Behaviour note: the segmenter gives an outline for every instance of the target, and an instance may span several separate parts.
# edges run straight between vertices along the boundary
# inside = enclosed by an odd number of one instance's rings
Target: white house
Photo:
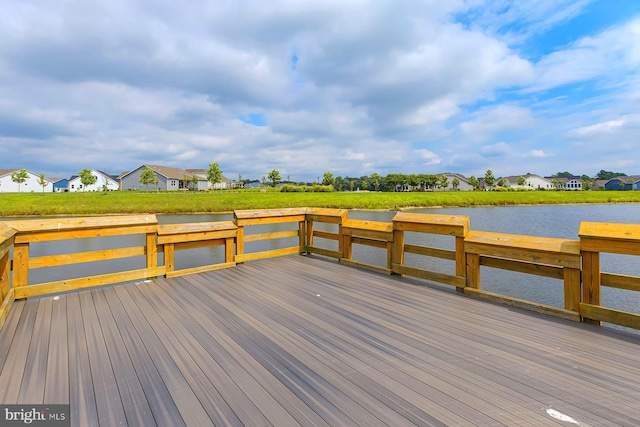
[[[208,190],[212,188],[216,190],[223,189],[229,189],[236,188],[240,186],[236,181],[231,180],[227,178],[223,175],[221,177],[221,182],[217,183],[213,185],[207,181],[208,170],[204,169],[186,169],[186,171],[190,173],[199,177],[200,181],[198,186],[198,190]],[[206,188],[201,188],[201,185],[206,185]]]
[[[69,179],[67,187],[69,192],[77,192],[104,191],[106,185],[107,190],[115,191],[119,189],[119,184],[116,176],[109,175],[104,172],[96,170],[90,170],[95,178],[96,176],[96,182],[85,187],[82,183],[80,177],[76,174]]]
[[[39,175],[27,170],[26,169],[27,177],[23,183],[19,184],[13,181],[11,177],[12,173],[20,171],[22,169],[10,169],[6,170],[0,170],[0,192],[53,192],[53,183],[49,180],[45,178],[46,184],[44,187],[39,184]]]
[[[510,176],[505,178],[506,180],[507,187],[516,188],[524,188],[530,190],[553,190],[554,186],[552,182],[548,179],[534,174],[527,173],[526,175],[521,175],[525,180],[525,185],[519,185],[518,182],[520,176]]]

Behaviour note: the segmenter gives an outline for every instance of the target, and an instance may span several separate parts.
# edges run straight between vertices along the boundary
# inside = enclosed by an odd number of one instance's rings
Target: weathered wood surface
[[[209,273],[70,292],[54,300],[48,297],[16,301],[0,336],[0,401],[4,403],[72,403],[72,425],[262,425],[347,426],[462,425],[551,426],[566,425],[549,413],[570,416],[580,426],[640,425],[640,337],[586,324],[578,324],[471,299],[457,293],[415,284],[407,280],[361,271],[325,259],[291,256]]]
[[[468,216],[456,215],[427,214],[403,212],[398,212],[392,220],[394,230],[405,231],[423,232],[427,233],[449,235],[459,237],[463,237],[468,233],[470,221]]]
[[[640,224],[627,224],[605,223],[581,222],[578,234],[580,236],[581,248],[583,251],[596,252],[605,252],[636,255],[640,255]]]
[[[467,254],[471,253],[486,256],[499,257],[530,262],[580,269],[580,241],[567,239],[509,234],[479,231],[474,230],[468,233],[464,241],[464,249]]]

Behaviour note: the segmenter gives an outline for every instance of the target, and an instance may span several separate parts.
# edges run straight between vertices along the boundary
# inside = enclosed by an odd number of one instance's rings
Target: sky
[[[560,172],[594,176],[601,170],[640,175],[640,0],[312,0],[184,0],[3,0],[0,10],[0,169],[23,168],[52,177],[68,177],[87,167],[116,175],[147,164],[184,168],[207,168],[216,161],[227,178],[260,179],[276,168],[285,180],[311,181],[327,172],[342,176],[456,172],[480,177],[490,168],[496,177],[531,173],[547,176]]]

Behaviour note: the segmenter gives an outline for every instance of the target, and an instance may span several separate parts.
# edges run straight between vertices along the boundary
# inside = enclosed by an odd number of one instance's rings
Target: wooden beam
[[[461,288],[465,286],[465,276],[456,276],[433,272],[412,267],[396,264],[392,264],[392,269],[393,273],[415,277],[434,282],[455,286]]]
[[[263,259],[289,255],[298,254],[299,252],[299,246],[287,248],[251,253],[239,255],[236,255],[236,262],[245,262],[258,260]]]
[[[580,322],[581,318],[579,313],[552,306],[503,295],[493,293],[482,290],[467,287],[463,289],[465,294],[494,302],[528,310],[538,313],[549,315],[577,322]]]
[[[596,320],[599,322],[606,322],[636,329],[640,329],[640,314],[631,313],[590,304],[584,303],[580,303],[580,312],[583,317]]]
[[[469,227],[469,217],[460,215],[423,214],[419,213],[399,212],[393,218],[393,226],[394,230],[410,231],[463,237],[467,234]]]
[[[146,247],[140,246],[138,247],[122,248],[96,251],[54,255],[32,258],[29,261],[29,268],[34,269],[67,265],[82,263],[103,261],[131,257],[142,256],[146,256]]]
[[[164,266],[160,266],[152,269],[142,269],[81,278],[64,280],[14,288],[14,292],[16,299],[26,298],[30,297],[58,293],[73,290],[99,286],[112,284],[164,275],[166,270]]]

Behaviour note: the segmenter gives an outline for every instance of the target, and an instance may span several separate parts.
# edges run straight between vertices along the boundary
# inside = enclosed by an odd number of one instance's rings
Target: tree
[[[505,187],[507,183],[507,180],[504,178],[502,177],[498,179],[497,184],[498,187]]]
[[[370,179],[371,184],[374,188],[377,192],[382,182],[382,177],[377,173],[375,172],[371,174]]]
[[[479,182],[479,181],[476,177],[472,175],[469,179],[468,181],[471,186],[472,186],[474,190],[478,190],[480,185]]]
[[[151,184],[157,185],[158,183],[158,178],[154,170],[147,166],[143,172],[141,173],[139,181],[142,185],[145,185],[147,190],[148,190],[148,185]]]
[[[598,180],[609,180],[616,177],[621,176],[628,176],[624,173],[607,171],[603,170],[600,170],[596,176],[597,181]]]
[[[443,175],[440,176],[438,185],[439,185],[441,189],[446,190],[449,185],[449,181],[447,176],[443,174]]]
[[[522,187],[526,185],[526,178],[524,176],[520,176],[518,179],[517,184]]]
[[[454,179],[452,181],[452,186],[454,190],[458,190],[458,188],[460,184],[460,179],[459,181],[458,177],[454,177]]]
[[[488,169],[485,174],[485,175],[484,179],[486,188],[490,190],[490,189],[494,187],[495,183],[495,178],[491,169]]]
[[[574,175],[569,172],[565,171],[566,172],[559,172],[554,175],[554,177],[569,178],[573,177]]]
[[[593,180],[590,178],[584,175],[581,178],[583,190],[591,190],[593,184]]]
[[[334,185],[335,181],[335,179],[332,172],[324,172],[323,176],[322,185],[328,186],[330,185]]]
[[[188,189],[189,183],[191,180],[191,179],[188,175],[184,174],[183,173],[182,184],[183,182],[183,187],[184,189]]]
[[[22,170],[12,172],[11,175],[11,180],[16,183],[18,184],[18,192],[20,192],[20,185],[26,181],[28,177],[28,172],[24,169],[20,169]]]
[[[431,189],[435,188],[438,184],[439,180],[438,176],[434,174],[429,174],[425,176],[425,186],[430,189]]]
[[[212,188],[212,190],[215,189],[215,184],[220,183],[222,179],[222,171],[219,166],[218,162],[214,162],[214,163],[209,164],[209,169],[207,173],[207,181],[211,184]]]
[[[272,184],[272,187],[274,187],[279,183],[281,182],[281,177],[279,171],[275,169],[274,169],[270,172],[269,172],[267,176],[269,180]]]
[[[554,178],[550,180],[552,184],[556,190],[559,190],[562,185],[562,181],[556,178]]]
[[[198,175],[194,174],[193,174],[191,179],[191,183],[193,187],[194,191],[198,190],[198,185],[199,179]]]
[[[44,195],[44,192],[45,188],[48,183],[48,181],[45,177],[45,175],[41,173],[39,176],[38,183],[42,188],[42,192]]]
[[[86,189],[86,187],[95,184],[97,181],[97,176],[93,175],[92,171],[86,168],[79,172],[79,174],[80,180],[83,185],[83,193]]]

